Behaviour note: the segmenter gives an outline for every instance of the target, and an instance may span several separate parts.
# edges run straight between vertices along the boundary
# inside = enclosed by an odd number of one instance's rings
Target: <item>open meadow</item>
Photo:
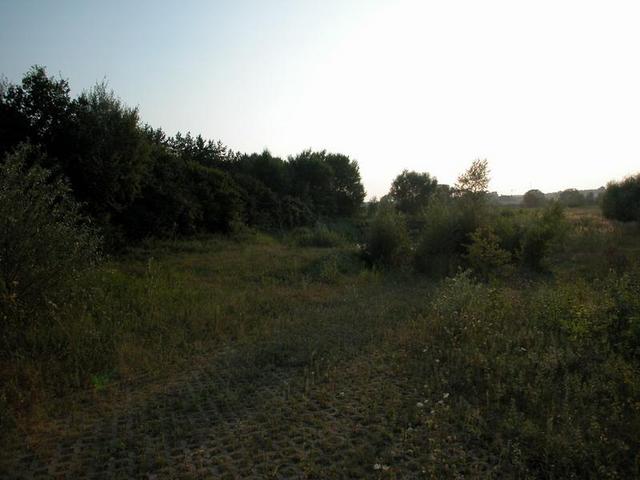
[[[640,469],[640,374],[638,364],[640,329],[640,250],[637,227],[603,220],[597,211],[567,211],[568,231],[563,241],[550,252],[545,272],[508,271],[481,282],[473,270],[463,269],[442,280],[416,273],[411,267],[370,268],[353,238],[338,229],[299,230],[279,237],[248,231],[233,236],[147,242],[106,263],[84,279],[91,301],[73,305],[73,320],[28,333],[42,355],[16,356],[2,367],[3,443],[0,470],[6,478],[133,478],[635,478]]]

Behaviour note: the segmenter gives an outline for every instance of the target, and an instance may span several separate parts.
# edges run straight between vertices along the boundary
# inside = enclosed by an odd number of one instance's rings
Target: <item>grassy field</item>
[[[46,335],[34,330],[34,344],[58,346],[60,355],[16,359],[2,370],[5,432],[0,471],[16,477],[36,475],[74,478],[81,474],[109,478],[638,478],[640,474],[640,245],[637,227],[607,223],[592,212],[569,212],[571,231],[562,248],[553,252],[548,273],[533,275],[516,274],[481,284],[467,271],[438,282],[405,270],[379,271],[365,267],[354,244],[327,241],[322,249],[297,237],[276,238],[256,233],[230,238],[150,242],[87,277],[92,302],[74,307],[76,323],[53,325]]]

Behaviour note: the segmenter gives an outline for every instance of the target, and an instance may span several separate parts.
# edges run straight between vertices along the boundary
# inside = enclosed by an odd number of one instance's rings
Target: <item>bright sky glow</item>
[[[251,152],[267,148],[281,157],[309,148],[342,152],[358,160],[368,196],[386,194],[393,178],[404,168],[429,172],[443,183],[451,183],[476,158],[488,158],[492,172],[491,189],[506,194],[537,188],[547,192],[567,188],[594,188],[640,170],[640,7],[639,1],[493,1],[346,0],[124,1],[67,1],[5,0],[0,2],[0,73],[16,83],[32,64],[46,65],[49,72],[68,77],[75,94],[104,78],[126,103],[139,106],[143,120],[170,133],[190,131],[221,140],[235,150]]]

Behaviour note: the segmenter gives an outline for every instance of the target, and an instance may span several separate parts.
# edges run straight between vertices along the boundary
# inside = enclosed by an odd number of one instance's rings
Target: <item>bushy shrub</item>
[[[554,244],[562,240],[566,232],[567,227],[562,208],[557,202],[549,206],[540,214],[530,221],[522,231],[523,235],[519,246],[518,256],[523,266],[538,271],[544,269],[544,261],[550,250]]]
[[[467,246],[467,251],[464,257],[469,266],[481,279],[486,280],[496,276],[500,276],[509,273],[509,265],[512,259],[512,255],[507,251],[500,247],[499,239],[490,227],[482,226],[470,235],[471,242]]]
[[[592,284],[578,281],[533,285],[524,290],[478,284],[464,271],[444,283],[413,335],[415,364],[407,369],[416,385],[425,385],[420,394],[431,411],[423,417],[427,425],[424,453],[432,477],[439,478],[469,471],[468,452],[473,448],[474,458],[501,459],[494,463],[489,459],[493,476],[500,478],[633,478],[637,476],[640,429],[637,405],[640,394],[640,382],[637,374],[640,291],[637,277],[612,275],[603,281]],[[464,452],[459,463],[444,451]]]
[[[326,248],[339,246],[344,243],[343,239],[338,233],[331,230],[324,224],[317,224],[313,229],[306,227],[301,227],[296,229],[292,232],[295,242],[298,246],[309,247],[317,247]]]
[[[0,299],[2,311],[2,324],[9,329],[20,326],[7,324],[12,320],[20,322],[37,319],[40,313],[66,300],[69,284],[77,280],[82,272],[93,265],[98,256],[98,241],[87,219],[81,215],[79,205],[72,199],[69,186],[63,180],[52,178],[48,171],[37,165],[42,162],[42,156],[34,147],[23,145],[12,154],[7,155],[0,169]],[[27,168],[30,163],[35,165]]]
[[[471,233],[475,231],[481,223],[480,211],[476,209],[471,197],[464,197],[449,201],[433,201],[424,212],[423,225],[414,256],[414,266],[420,272],[437,277],[449,274],[460,264],[461,256],[465,251]]]
[[[495,234],[500,248],[511,254],[512,261],[518,263],[522,266],[531,270],[539,271],[544,269],[544,262],[550,251],[564,239],[568,226],[561,206],[557,202],[549,204],[541,211],[520,210],[516,211],[511,210],[503,211],[488,220],[489,227]]]
[[[499,239],[500,247],[515,255],[519,250],[521,245],[525,230],[528,224],[532,222],[535,217],[536,213],[526,210],[515,210],[510,209],[501,211],[496,215],[492,216],[489,221],[490,227],[495,233]]]
[[[372,221],[367,234],[363,250],[363,254],[364,258],[369,264],[377,266],[398,266],[406,262],[408,258],[409,248],[409,238],[404,218],[392,208],[386,208],[381,206]]]
[[[610,182],[602,196],[601,203],[603,215],[607,218],[624,222],[635,221],[640,221],[640,174],[628,177],[620,182]]]

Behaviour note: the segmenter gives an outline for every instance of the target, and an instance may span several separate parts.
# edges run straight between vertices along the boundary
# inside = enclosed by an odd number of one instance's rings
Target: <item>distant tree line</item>
[[[268,153],[242,154],[231,150],[221,143],[190,134],[170,136],[141,122],[137,108],[126,107],[103,82],[72,99],[67,79],[50,77],[42,66],[34,66],[18,85],[4,81],[0,86],[0,163],[24,143],[37,148],[37,154],[23,155],[28,167],[36,165],[67,181],[76,199],[109,241],[115,244],[151,236],[188,235],[200,232],[227,232],[242,224],[269,229],[283,229],[312,223],[319,218],[352,216],[360,208],[365,196],[357,162],[342,154],[306,151],[285,160]]]
[[[538,189],[533,189],[526,192],[522,198],[521,206],[528,208],[536,208],[541,207],[549,202],[549,197],[554,197],[562,206],[572,208],[594,205],[598,204],[598,195],[591,191],[585,193],[573,188],[564,190],[558,194],[546,195]]]

